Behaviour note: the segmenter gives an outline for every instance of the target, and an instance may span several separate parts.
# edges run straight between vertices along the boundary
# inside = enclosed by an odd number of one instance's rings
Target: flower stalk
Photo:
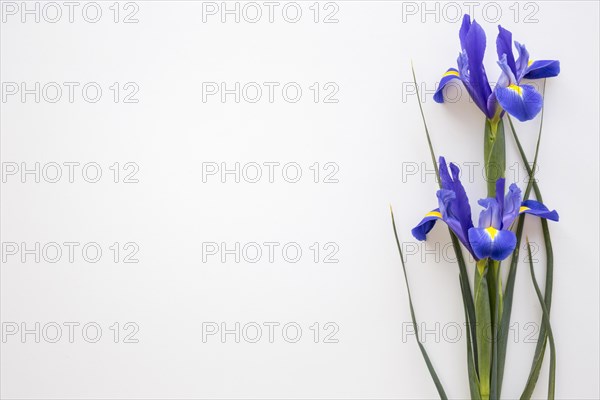
[[[490,400],[490,379],[492,355],[492,342],[491,338],[492,316],[489,299],[489,290],[487,277],[489,270],[488,259],[478,260],[475,275],[475,305],[477,325],[476,329],[477,341],[479,376],[479,386],[480,396],[482,400]]]
[[[486,119],[484,134],[484,158],[485,174],[487,185],[487,196],[491,198],[496,197],[496,181],[505,176],[506,161],[505,148],[504,124],[500,117],[496,116],[492,119]]]

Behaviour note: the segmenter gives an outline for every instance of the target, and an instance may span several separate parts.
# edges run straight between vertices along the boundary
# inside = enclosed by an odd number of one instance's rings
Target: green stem
[[[481,400],[490,400],[490,382],[492,343],[491,337],[492,316],[490,307],[488,281],[487,276],[489,272],[488,259],[477,261],[477,268],[475,274],[475,307],[477,326],[476,325],[477,346],[480,390]]]
[[[491,347],[491,362],[490,366],[491,370],[490,394],[491,398],[495,398],[499,397],[500,389],[500,384],[498,366],[498,336],[503,306],[502,284],[499,272],[500,268],[500,262],[489,260],[489,270],[486,277],[489,300],[490,323],[489,324],[489,335],[488,340]],[[487,186],[487,197],[496,198],[496,181],[505,176],[506,162],[506,157],[504,125],[499,112],[491,119],[486,119],[484,135],[484,152],[485,174]],[[497,194],[503,198],[504,193]]]
[[[471,334],[471,330],[467,329],[466,333],[467,351],[467,369],[469,380],[469,388],[471,396],[471,400],[481,400],[479,388],[479,382],[477,368],[475,361],[476,356],[473,350],[474,348],[472,343]],[[464,305],[465,319],[470,326],[470,318],[465,305]],[[461,289],[463,285],[462,280],[459,278]]]
[[[504,126],[502,119],[496,117],[492,119],[486,119],[484,135],[484,151],[485,173],[487,185],[487,192],[488,197],[495,197],[495,187],[497,179],[505,176],[506,160]]]
[[[489,264],[492,270],[487,276],[494,275],[492,281],[495,286],[490,286],[494,290],[490,290],[490,297],[492,320],[492,357],[490,399],[498,399],[500,396],[500,392],[501,386],[499,378],[499,341],[501,333],[503,306],[503,297],[502,280],[500,274],[500,262],[498,261],[490,260]]]

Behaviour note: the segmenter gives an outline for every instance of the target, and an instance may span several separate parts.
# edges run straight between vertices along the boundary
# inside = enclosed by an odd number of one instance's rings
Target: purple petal
[[[513,251],[516,245],[516,237],[514,233],[508,230],[497,230],[493,228],[473,228],[469,230],[469,240],[475,256],[480,259],[489,258],[499,261],[503,260],[509,256]]]
[[[465,38],[465,49],[467,56],[469,68],[469,82],[471,87],[473,99],[480,109],[490,118],[494,115],[489,115],[489,111],[487,105],[487,101],[492,92],[485,71],[483,64],[483,59],[486,46],[486,39],[485,32],[477,22],[473,21],[469,30]]]
[[[529,79],[537,79],[553,77],[559,75],[560,71],[560,62],[557,60],[537,60],[532,63],[527,68],[524,75],[524,78]]]
[[[554,210],[550,211],[546,206],[539,202],[534,200],[527,200],[522,203],[519,212],[534,215],[539,217],[548,219],[554,221],[558,221],[559,219],[558,213]]]
[[[458,70],[453,68],[449,68],[444,74],[436,91],[433,97],[436,102],[440,103],[444,103],[443,91],[444,87],[451,81],[455,79],[460,79]]]
[[[515,45],[518,53],[518,57],[516,61],[516,68],[517,72],[516,76],[519,82],[523,77],[526,72],[527,68],[529,64],[529,54],[525,46],[515,41]]]
[[[527,121],[533,119],[541,110],[543,102],[542,96],[538,93],[534,87],[530,85],[518,85],[512,84],[507,87],[496,87],[496,96],[499,103],[505,111],[516,118],[521,121]]]
[[[514,183],[510,185],[509,190],[504,199],[503,221],[502,222],[503,229],[508,229],[515,219],[519,213],[520,208],[521,204],[521,191]]]
[[[461,49],[465,50],[465,42],[467,34],[471,26],[470,15],[466,14],[463,17],[462,24],[459,33],[459,37],[461,45]]]
[[[421,241],[426,239],[426,236],[431,230],[434,226],[437,220],[442,218],[439,209],[435,209],[430,212],[425,215],[425,216],[419,223],[415,228],[413,228],[411,232],[416,239]]]
[[[499,25],[499,31],[496,42],[498,58],[502,59],[503,55],[505,55],[507,64],[511,70],[514,75],[517,75],[516,65],[512,49],[512,33]]]

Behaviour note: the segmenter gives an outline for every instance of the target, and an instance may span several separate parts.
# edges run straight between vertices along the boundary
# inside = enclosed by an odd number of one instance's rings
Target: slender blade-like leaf
[[[497,392],[498,397],[500,397],[505,365],[505,361],[512,303],[516,273],[518,262],[525,215],[521,215],[518,220],[516,232],[517,240],[516,246],[512,256],[504,297],[504,309],[502,315],[502,321],[498,335]],[[521,157],[528,173],[528,184],[523,196],[523,200],[527,200],[535,183],[536,193],[539,201],[542,201],[540,192],[534,177],[536,171],[544,119],[544,108],[542,107],[537,141],[534,158],[533,167],[530,166],[521,144],[517,136],[510,116],[507,117]],[[541,347],[538,340],[538,347],[528,382],[526,391],[531,391],[530,396],[537,381],[543,357],[542,352],[539,364],[535,360],[540,355],[539,350]],[[549,232],[543,236],[547,242],[546,249],[547,257],[550,261],[549,269],[552,270],[552,253]],[[545,90],[545,83],[542,89],[542,97],[544,96]],[[547,225],[547,221],[543,220],[542,226]],[[550,249],[548,254],[548,245]]]
[[[405,263],[400,242],[398,238],[396,226],[393,212],[390,206],[393,229],[397,246],[399,252],[404,275],[408,295],[411,317],[415,334],[416,340],[431,376],[434,382],[439,395],[442,400],[447,400],[447,396],[439,378],[423,345],[420,340],[419,336],[417,323],[412,301]]]
[[[479,383],[478,374],[476,369],[472,345],[471,337],[471,333],[470,329],[466,329],[467,355],[467,363],[469,382],[469,388],[471,396],[471,400],[481,400],[481,396],[479,390]],[[465,317],[468,325],[470,323],[466,307],[463,302]],[[459,282],[462,290],[463,284],[459,277]]]
[[[498,357],[496,365],[497,370],[496,377],[496,386],[497,390],[496,395],[500,398],[505,365],[507,344],[510,327],[510,318],[512,307],[516,273],[518,263],[520,246],[524,223],[524,215],[521,215],[518,220],[516,231],[517,240],[515,249],[513,253],[510,266],[503,297],[503,310],[501,322],[498,332],[498,341],[496,353]]]
[[[548,333],[548,335],[550,346],[550,364],[548,390],[548,400],[554,400],[555,396],[555,383],[556,361],[556,355],[555,344],[550,322],[550,316],[538,284],[533,267],[531,248],[529,241],[527,239],[528,260],[530,267],[530,271],[535,290],[543,312],[543,321]]]
[[[415,89],[417,97],[419,107],[426,135],[427,140],[434,167],[438,181],[440,183],[439,176],[439,171],[437,163],[437,158],[436,158],[431,139],[427,125],[422,105],[417,83],[414,67],[411,61],[411,67]]]
[[[529,376],[524,390],[521,396],[521,400],[526,400],[530,399],[537,382],[541,369],[547,343],[548,335],[545,325],[542,322]],[[549,314],[551,309],[553,278],[553,270],[554,260],[552,243],[548,226],[548,222],[544,219],[540,219],[541,223],[544,240],[546,257],[546,275],[544,293],[544,301]],[[535,179],[533,179],[534,174],[525,154],[510,117],[508,117],[509,124],[523,163],[529,175],[532,188],[538,201],[543,202],[541,192]],[[539,150],[539,137],[537,147]],[[530,194],[526,191],[525,195]],[[543,116],[543,108],[542,110],[542,118]]]
[[[475,308],[473,296],[469,282],[465,261],[460,242],[454,233],[448,229],[456,256],[459,269],[459,277],[462,283],[461,288],[463,302],[466,308],[469,317],[472,341],[476,370],[478,371],[477,343],[476,332],[476,325]],[[414,68],[411,62],[412,73],[419,107],[432,161],[436,174],[438,184],[441,188],[441,184],[437,160],[427,125],[422,105]]]

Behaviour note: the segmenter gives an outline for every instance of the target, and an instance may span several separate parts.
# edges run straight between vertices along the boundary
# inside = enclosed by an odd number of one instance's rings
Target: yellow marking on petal
[[[521,206],[519,210],[519,213],[522,213],[530,209],[530,208],[525,206]]]
[[[436,211],[433,211],[428,213],[424,216],[427,217],[431,217],[431,216],[435,217],[442,218],[442,216],[440,212]]]
[[[489,237],[490,235],[491,240],[495,240],[494,239],[498,232],[498,230],[492,227],[489,227],[484,230],[488,233]]]
[[[531,60],[531,58],[528,62],[528,67],[532,65],[534,61],[535,60]]]
[[[519,86],[514,84],[512,84],[508,86],[508,88],[514,91],[520,96],[522,96],[523,89]]]
[[[458,78],[459,74],[458,72],[453,70],[450,70],[443,74],[443,77],[449,76],[453,75],[451,76],[457,76]]]

